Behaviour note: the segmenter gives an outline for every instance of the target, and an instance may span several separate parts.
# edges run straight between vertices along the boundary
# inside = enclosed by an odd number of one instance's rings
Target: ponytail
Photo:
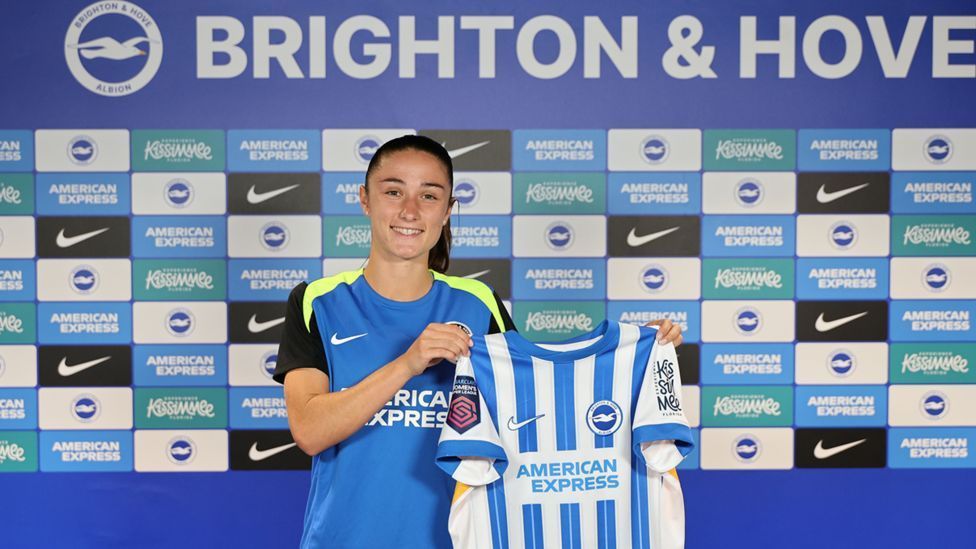
[[[450,221],[449,220],[442,228],[440,238],[434,246],[429,252],[428,259],[428,268],[444,275],[449,267],[449,257],[452,239]]]

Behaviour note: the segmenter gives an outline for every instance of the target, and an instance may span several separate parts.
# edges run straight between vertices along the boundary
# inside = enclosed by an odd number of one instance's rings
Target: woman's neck
[[[364,275],[371,288],[385,298],[397,301],[414,301],[421,298],[429,292],[432,285],[433,279],[426,265],[421,263],[404,261],[390,262],[371,257],[364,269]]]

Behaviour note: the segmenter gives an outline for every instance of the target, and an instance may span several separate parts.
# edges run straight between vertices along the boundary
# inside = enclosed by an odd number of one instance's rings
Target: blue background
[[[65,29],[87,1],[6,3],[0,23],[0,73],[6,75],[0,117],[5,128],[314,128],[331,127],[556,128],[663,127],[808,128],[975,127],[973,80],[931,78],[931,15],[974,15],[971,1],[805,0],[787,3],[762,0],[734,3],[711,0],[622,0],[607,6],[578,1],[488,2],[312,1],[275,2],[209,1],[204,9],[188,2],[138,1],[157,21],[166,41],[162,66],[149,87],[123,98],[101,98],[80,87],[65,67],[63,47]],[[435,15],[514,14],[518,25],[536,14],[558,14],[580,31],[583,15],[599,14],[616,34],[620,15],[640,15],[640,77],[624,80],[605,62],[601,79],[583,79],[580,59],[566,76],[551,80],[533,79],[516,66],[513,32],[499,34],[497,79],[478,80],[474,33],[457,31],[455,79],[437,79],[433,60],[420,58],[415,80],[398,78],[395,57],[385,75],[368,81],[345,78],[331,61],[326,80],[287,80],[274,65],[271,79],[257,81],[249,73],[227,81],[195,79],[195,15],[232,15],[249,25],[252,15],[289,15],[305,28],[307,15],[328,15],[330,34],[339,20],[365,13],[381,17],[396,34],[395,15],[417,14],[418,35],[432,35]],[[682,471],[689,547],[971,547],[976,533],[970,510],[976,481],[970,472],[883,469],[764,472]],[[307,472],[232,472],[217,474],[4,474],[1,485],[9,503],[0,513],[4,546],[203,546],[284,547],[298,544],[310,476]],[[779,15],[796,15],[798,34],[818,16],[841,13],[856,23],[865,40],[860,67],[846,79],[824,80],[808,72],[798,52],[796,78],[778,79],[770,56],[760,56],[757,79],[738,79],[738,17],[758,15],[760,38],[771,37]],[[668,47],[667,24],[681,14],[694,14],[704,23],[704,42],[716,45],[715,80],[675,80],[661,71],[660,58]],[[929,15],[908,79],[883,79],[863,16],[883,14],[896,41],[909,15]],[[960,55],[957,62],[974,63],[973,56]],[[971,40],[973,32],[958,32]]]

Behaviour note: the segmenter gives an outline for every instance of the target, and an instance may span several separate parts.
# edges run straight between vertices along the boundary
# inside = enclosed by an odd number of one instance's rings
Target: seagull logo
[[[109,227],[104,228],[77,235],[69,237],[65,235],[65,230],[61,229],[56,237],[56,245],[60,248],[66,248],[74,246],[84,241],[92,238],[109,230]]]
[[[251,204],[259,204],[288,192],[300,186],[299,184],[295,184],[289,186],[261,193],[256,191],[256,188],[253,184],[248,191],[247,196],[247,201]]]
[[[863,184],[836,191],[828,192],[826,189],[826,185],[821,185],[817,193],[816,198],[819,203],[826,204],[835,201],[843,197],[858,191],[869,186],[871,183],[865,183]]]
[[[680,229],[681,228],[677,226],[671,228],[656,232],[641,236],[636,235],[636,228],[632,228],[630,232],[628,233],[626,241],[630,247],[638,247],[672,233]]]
[[[86,59],[94,59],[103,58],[113,60],[124,60],[139,56],[144,56],[148,53],[136,47],[143,43],[155,42],[144,36],[141,36],[132,38],[121,43],[110,37],[104,37],[77,44],[69,44],[68,47],[78,49],[80,55]]]
[[[829,321],[824,319],[824,314],[822,313],[818,316],[815,322],[815,329],[819,332],[825,332],[830,331],[867,315],[868,311],[863,312],[852,315]]]

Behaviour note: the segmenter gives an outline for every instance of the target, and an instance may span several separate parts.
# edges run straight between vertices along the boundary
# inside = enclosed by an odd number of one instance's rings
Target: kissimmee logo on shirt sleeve
[[[33,472],[38,470],[38,452],[37,433],[32,431],[0,431],[0,473],[13,472]]]
[[[906,383],[910,384],[927,383],[976,383],[976,343],[914,343],[910,344],[895,343],[890,346],[889,359],[889,372],[891,383]]]
[[[704,386],[702,390],[702,425],[711,427],[766,426],[791,426],[793,422],[793,388],[773,386],[744,386],[714,387]]]
[[[217,216],[134,216],[132,227],[133,251],[134,257],[224,257],[227,252],[227,219]]]
[[[110,472],[131,471],[133,466],[133,433],[128,431],[40,431],[40,469],[44,472]]]
[[[33,174],[11,173],[0,173],[0,215],[30,215],[34,213],[34,178]]]
[[[229,171],[246,172],[319,172],[321,165],[321,135],[318,130],[229,130],[227,134],[227,167]]]
[[[0,130],[0,172],[31,172],[34,167],[34,137],[32,132],[28,130]]]
[[[225,164],[224,132],[220,130],[133,130],[132,135],[132,171],[150,172],[159,171],[224,171]]]
[[[520,171],[603,171],[607,168],[607,133],[602,130],[514,130],[513,135],[513,170]]]
[[[133,298],[138,301],[187,300],[221,300],[226,298],[226,267],[225,260],[135,260],[132,267],[133,285]]]
[[[891,221],[892,255],[920,256],[941,255],[945,256],[976,255],[976,215],[939,215],[935,216],[893,216]]]
[[[603,173],[518,173],[514,175],[514,212],[520,214],[603,214],[606,210],[606,177]]]
[[[135,427],[140,429],[149,428],[218,428],[227,426],[227,392],[222,388],[188,388],[137,388],[134,395]]]
[[[607,184],[608,190],[608,212],[613,215],[645,215],[649,208],[654,208],[654,213],[664,215],[697,214],[701,212],[701,174],[692,172],[676,173],[632,172],[628,173],[611,173]]]
[[[130,211],[130,178],[128,174],[110,173],[60,173],[56,174],[37,174],[36,186],[37,214],[44,215],[128,215]]]
[[[976,202],[974,202],[973,187],[976,180],[976,172],[903,172],[893,174],[891,204],[893,213],[939,214],[956,213],[976,213]]]
[[[841,171],[845,172],[866,171],[880,171],[889,169],[891,158],[891,132],[885,129],[802,129],[798,133],[798,170],[803,171]]]
[[[552,342],[574,337],[592,330],[604,317],[604,303],[595,301],[563,302],[518,301],[514,305],[514,320],[521,333],[531,341]]]
[[[705,171],[793,171],[796,163],[796,132],[792,130],[705,130],[704,135],[703,154]]]

